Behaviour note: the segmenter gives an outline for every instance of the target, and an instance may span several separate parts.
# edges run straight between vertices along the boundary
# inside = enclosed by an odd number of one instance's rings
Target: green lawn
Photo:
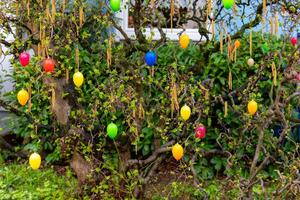
[[[77,184],[76,179],[72,177],[71,172],[67,171],[66,176],[62,176],[57,173],[52,169],[43,169],[34,171],[27,165],[21,164],[12,164],[8,165],[0,164],[0,198],[1,200],[5,199],[10,200],[14,199],[19,200],[28,200],[53,199],[57,200],[64,199],[76,199],[75,196]]]

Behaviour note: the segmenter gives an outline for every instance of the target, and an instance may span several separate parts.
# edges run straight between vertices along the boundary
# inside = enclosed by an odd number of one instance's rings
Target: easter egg
[[[254,115],[257,111],[258,107],[258,104],[253,100],[251,100],[248,104],[247,108],[248,106],[248,112],[250,115]]]
[[[121,4],[120,0],[110,0],[110,6],[113,11],[116,12],[120,10]]]
[[[296,76],[296,80],[299,81],[300,81],[300,74],[299,72]]]
[[[249,58],[247,62],[248,66],[252,67],[254,64],[254,60],[251,58]]]
[[[183,157],[184,153],[184,151],[183,147],[179,144],[178,143],[176,144],[172,147],[172,154],[174,158],[178,161],[179,160]]]
[[[157,60],[157,56],[156,56],[155,52],[151,51],[148,51],[145,56],[145,61],[147,65],[151,67],[155,65],[156,65]]]
[[[195,133],[195,137],[201,139],[205,137],[206,135],[206,130],[205,126],[201,124],[201,126],[200,124],[197,128],[196,126]]]
[[[41,157],[38,153],[34,153],[30,155],[29,159],[29,163],[32,169],[35,170],[36,170],[40,167],[41,163]]]
[[[107,132],[108,136],[112,139],[116,139],[114,138],[116,137],[118,132],[118,128],[116,124],[112,123],[110,123],[107,127]]]
[[[222,0],[222,3],[224,7],[228,10],[229,9],[231,9],[234,4],[234,0]]]
[[[28,53],[24,52],[20,54],[19,58],[20,64],[24,67],[28,65],[30,61],[30,55]]]
[[[235,48],[238,49],[239,48],[241,44],[239,40],[236,40],[235,43]]]
[[[29,95],[27,91],[23,89],[19,91],[17,95],[17,99],[20,105],[24,106],[27,102],[29,98]]]
[[[186,121],[190,118],[191,112],[191,108],[189,106],[185,105],[181,108],[180,112],[181,116],[184,121]]]
[[[294,47],[297,43],[297,38],[295,37],[294,36],[291,40],[292,45],[294,45]]]
[[[190,42],[190,39],[188,35],[186,34],[182,34],[184,35],[181,35],[179,39],[179,43],[181,48],[186,49],[188,46]]]
[[[84,78],[83,74],[80,72],[76,72],[73,76],[73,81],[76,86],[79,87],[83,84]]]
[[[46,59],[45,59],[43,63],[43,67],[45,72],[50,72],[50,73],[54,71],[55,64],[53,60],[53,59],[48,58]]]

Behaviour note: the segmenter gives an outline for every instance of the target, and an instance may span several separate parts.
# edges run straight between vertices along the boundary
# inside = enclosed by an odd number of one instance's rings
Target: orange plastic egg
[[[188,46],[190,42],[190,39],[188,35],[186,34],[184,34],[180,36],[179,43],[181,48],[186,49]]]
[[[27,91],[23,89],[19,91],[17,95],[17,98],[20,105],[24,106],[27,102],[29,98],[29,95]]]
[[[177,143],[178,144],[175,144],[172,148],[172,152],[173,156],[177,161],[181,159],[182,158],[184,154],[184,150],[182,146],[181,145]]]
[[[236,40],[235,43],[235,48],[238,49],[241,45],[240,41],[238,40]]]

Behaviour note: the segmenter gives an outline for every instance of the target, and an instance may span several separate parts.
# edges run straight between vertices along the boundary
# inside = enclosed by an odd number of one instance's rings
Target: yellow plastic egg
[[[73,76],[73,81],[76,86],[79,87],[83,84],[84,78],[83,74],[80,72],[76,72]]]
[[[17,95],[17,97],[19,104],[21,104],[23,106],[26,104],[29,98],[29,95],[27,91],[23,89],[19,91]]]
[[[180,36],[179,43],[181,48],[186,49],[188,46],[190,42],[190,39],[188,35],[186,34],[184,34]]]
[[[251,100],[248,104],[248,112],[250,115],[254,115],[257,111],[258,107],[258,104],[253,100]]]
[[[186,121],[190,118],[191,112],[191,108],[189,106],[185,105],[181,108],[180,112],[181,116],[184,121]]]
[[[35,170],[39,169],[39,168],[41,164],[41,157],[38,153],[34,153],[30,155],[29,159],[29,163],[32,169]]]
[[[178,143],[176,144],[172,147],[172,154],[174,158],[178,161],[179,160],[183,157],[184,153],[184,151],[183,147],[179,144]]]

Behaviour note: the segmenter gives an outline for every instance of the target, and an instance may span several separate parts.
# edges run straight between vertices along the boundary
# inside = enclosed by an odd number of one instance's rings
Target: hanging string
[[[174,0],[171,0],[170,7],[170,13],[171,27],[171,32],[173,32],[173,18],[175,11],[175,9]]]

